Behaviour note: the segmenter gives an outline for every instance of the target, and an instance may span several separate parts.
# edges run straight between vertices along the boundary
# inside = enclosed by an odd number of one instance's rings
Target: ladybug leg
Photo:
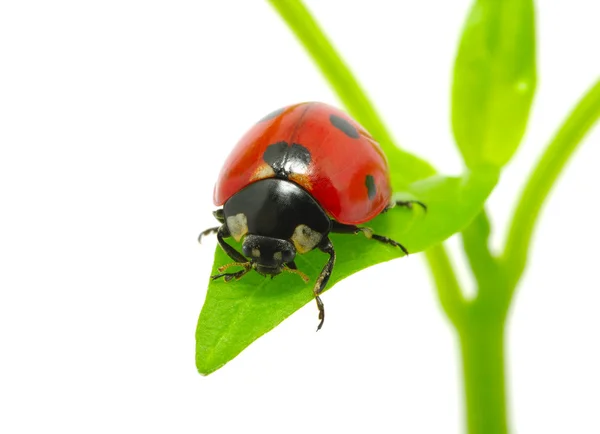
[[[211,276],[211,280],[215,280],[219,278],[224,277],[225,282],[228,282],[234,279],[238,280],[252,269],[251,263],[247,262],[243,263],[239,263],[235,262],[235,263],[228,264],[219,268],[220,274],[215,275]],[[238,272],[232,273],[225,273],[221,272],[233,266],[240,266],[244,268]]]
[[[330,255],[328,261],[321,272],[313,288],[313,291],[319,312],[319,318],[320,322],[316,331],[320,330],[324,322],[325,315],[323,303],[319,295],[322,293],[330,277],[335,261],[336,257],[333,245],[329,239],[330,238],[324,238],[318,246],[321,251]]]
[[[332,219],[332,227],[331,232],[345,234],[356,234],[362,232],[367,238],[376,240],[393,246],[398,247],[403,251],[405,255],[409,254],[408,250],[401,244],[394,240],[387,237],[383,236],[373,233],[373,230],[367,227],[360,227],[353,225],[348,225],[340,223]]]
[[[201,245],[202,239],[203,237],[212,234],[217,233],[218,229],[219,231],[220,226],[216,226],[205,230],[203,232],[202,231],[198,237],[198,241]]]
[[[216,226],[208,229],[200,233],[199,237],[198,238],[198,242],[201,243],[202,238],[205,236],[215,233],[219,230],[220,226]],[[213,215],[221,224],[225,224],[225,219],[223,211],[223,209],[219,209],[215,211],[214,210]]]
[[[408,256],[409,254],[408,250],[401,244],[392,239],[391,239],[387,237],[375,234],[368,228],[363,228],[366,229],[370,232],[370,236],[366,231],[363,230],[363,232],[367,238],[375,239],[376,240],[384,243],[389,244],[395,247],[399,247],[403,252],[404,254]]]
[[[217,235],[217,239],[220,245],[227,255],[231,258],[238,263],[245,263],[250,262],[243,255],[225,241],[224,239],[230,236],[229,230],[226,225],[222,225],[222,226],[218,228]]]
[[[223,239],[230,236],[229,230],[225,224],[217,229],[217,237],[219,244],[228,256],[232,258],[235,262],[221,267],[219,269],[219,273],[210,277],[214,280],[223,277],[224,277],[226,282],[236,279],[236,280],[240,278],[252,269],[251,262]],[[222,273],[228,268],[232,266],[240,266],[244,269],[234,273]]]
[[[392,200],[388,206],[382,211],[382,213],[386,212],[396,206],[404,207],[412,210],[415,204],[419,205],[425,212],[427,211],[427,207],[423,202],[416,200],[396,201]]]

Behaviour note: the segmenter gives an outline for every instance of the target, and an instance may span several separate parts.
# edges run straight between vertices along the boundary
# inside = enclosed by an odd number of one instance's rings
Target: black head
[[[296,255],[296,250],[294,246],[290,241],[286,240],[256,235],[247,235],[242,246],[242,250],[245,256],[251,259],[257,272],[264,275],[276,275],[282,272],[284,265],[293,261]]]

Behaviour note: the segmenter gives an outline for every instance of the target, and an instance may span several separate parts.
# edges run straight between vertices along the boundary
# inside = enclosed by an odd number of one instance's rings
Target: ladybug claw
[[[316,302],[319,310],[319,314],[318,318],[320,321],[317,328],[317,332],[322,328],[324,321],[325,314],[324,313],[324,306],[319,296],[317,295],[315,299]]]
[[[238,280],[248,272],[249,270],[244,269],[235,273],[223,273],[211,276],[211,279],[214,280],[218,279],[222,277],[223,277],[225,282],[227,283],[233,280]]]
[[[231,274],[228,273],[221,273],[214,275],[210,276],[211,280],[216,280],[223,277],[225,278],[225,281],[228,281],[227,277]]]
[[[392,245],[401,249],[405,255],[406,256],[410,255],[409,254],[408,250],[401,244],[392,240],[393,242],[393,244]]]
[[[420,201],[414,201],[414,203],[418,204],[426,213],[428,210],[427,206],[422,202]]]
[[[324,315],[321,315],[320,313],[319,317],[320,321],[316,330],[317,332],[322,328],[324,321]]]
[[[224,277],[225,282],[229,282],[232,280],[238,280],[252,269],[251,262],[245,263],[233,263],[222,266],[218,268],[219,274],[211,276],[211,280],[215,280],[219,278]],[[224,273],[224,271],[233,266],[241,266],[242,270],[232,273]]]
[[[427,206],[422,202],[417,200],[405,200],[401,201],[396,201],[392,204],[395,206],[398,206],[406,208],[410,210],[412,210],[413,209],[415,204],[420,206],[423,210],[425,212],[429,211],[428,210]]]

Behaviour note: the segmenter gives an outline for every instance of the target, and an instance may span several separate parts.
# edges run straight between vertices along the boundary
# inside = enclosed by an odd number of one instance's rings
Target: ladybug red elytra
[[[199,237],[216,232],[220,246],[235,262],[220,267],[213,279],[223,278],[227,281],[240,278],[252,269],[265,276],[274,276],[284,271],[298,274],[308,283],[308,277],[296,268],[295,256],[316,249],[328,254],[329,258],[314,285],[313,291],[319,311],[318,331],[324,322],[324,308],[320,296],[328,281],[334,266],[336,254],[328,233],[356,234],[361,232],[367,237],[399,248],[408,255],[406,248],[396,241],[374,233],[370,228],[356,226],[368,221],[396,205],[411,207],[415,202],[425,209],[425,205],[417,201],[393,202],[392,198],[387,160],[379,145],[365,129],[343,112],[324,103],[306,102],[281,108],[264,117],[245,134],[230,154],[221,171],[214,190],[214,204],[222,207],[213,213],[221,225],[202,232]],[[242,242],[242,254],[224,240],[229,237]],[[234,272],[224,272],[232,266],[240,266],[241,270]]]

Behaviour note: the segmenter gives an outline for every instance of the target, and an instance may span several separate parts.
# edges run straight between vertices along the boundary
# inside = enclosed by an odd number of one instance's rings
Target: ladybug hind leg
[[[408,250],[404,246],[398,242],[390,238],[381,235],[375,234],[371,228],[365,227],[359,227],[355,225],[349,225],[343,224],[333,220],[331,232],[335,233],[346,234],[356,234],[362,232],[367,238],[376,240],[380,242],[394,246],[399,248],[403,251],[405,255],[409,254]]]

